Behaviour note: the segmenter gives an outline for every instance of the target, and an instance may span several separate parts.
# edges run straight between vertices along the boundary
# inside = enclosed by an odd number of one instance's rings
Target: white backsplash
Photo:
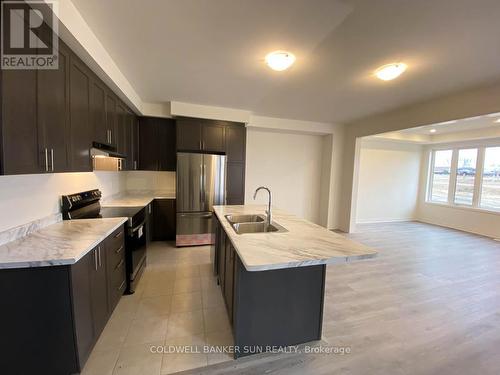
[[[126,173],[126,190],[139,190],[162,191],[168,191],[175,192],[176,188],[176,172],[166,172],[144,171],[130,171]]]

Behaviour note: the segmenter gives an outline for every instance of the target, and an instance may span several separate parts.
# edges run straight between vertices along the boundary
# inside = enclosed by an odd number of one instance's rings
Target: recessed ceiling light
[[[499,117],[496,121],[495,119],[495,123],[500,123],[500,119]]]
[[[430,129],[429,132],[432,133],[436,133],[437,130],[435,129]]]
[[[265,60],[268,66],[272,69],[278,71],[282,71],[287,69],[295,62],[296,58],[292,53],[285,51],[275,51],[266,55]]]
[[[392,80],[398,77],[407,69],[407,65],[403,63],[392,63],[380,67],[375,71],[375,75],[380,79],[386,81]]]

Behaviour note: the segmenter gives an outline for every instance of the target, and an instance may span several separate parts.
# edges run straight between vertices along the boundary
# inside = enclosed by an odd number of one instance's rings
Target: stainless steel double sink
[[[233,228],[237,234],[262,233],[279,233],[288,232],[288,230],[283,227],[275,222],[270,223],[272,224],[267,224],[265,215],[253,214],[249,214],[245,215],[224,215]]]

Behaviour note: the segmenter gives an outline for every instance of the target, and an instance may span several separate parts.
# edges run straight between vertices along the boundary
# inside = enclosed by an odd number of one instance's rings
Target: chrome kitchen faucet
[[[258,192],[261,190],[266,190],[268,193],[269,198],[268,203],[268,209],[266,212],[267,215],[266,222],[267,225],[271,225],[272,219],[272,211],[271,207],[272,199],[272,194],[270,189],[264,186],[260,186],[255,190],[253,198],[255,201]]]

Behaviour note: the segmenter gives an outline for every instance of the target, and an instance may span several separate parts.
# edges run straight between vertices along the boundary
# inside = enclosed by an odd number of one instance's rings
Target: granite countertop
[[[273,209],[273,221],[286,228],[289,232],[279,233],[267,233],[237,234],[224,215],[233,214],[237,215],[244,214],[265,214],[265,207],[252,205],[238,205],[236,206],[214,206],[214,211],[221,223],[246,269],[250,271],[258,271],[334,263],[343,263],[349,261],[375,257],[377,253],[375,250],[315,224],[278,209]]]
[[[118,228],[126,222],[126,218],[101,218],[99,219],[87,219],[67,221],[62,221],[48,226],[19,239],[0,246],[0,269],[36,267],[73,264],[83,257],[90,251]]]
[[[150,203],[155,199],[175,199],[176,197],[175,192],[171,191],[157,190],[139,190],[135,191],[129,191],[123,192],[105,199],[100,202],[103,207],[135,207],[146,206]]]

